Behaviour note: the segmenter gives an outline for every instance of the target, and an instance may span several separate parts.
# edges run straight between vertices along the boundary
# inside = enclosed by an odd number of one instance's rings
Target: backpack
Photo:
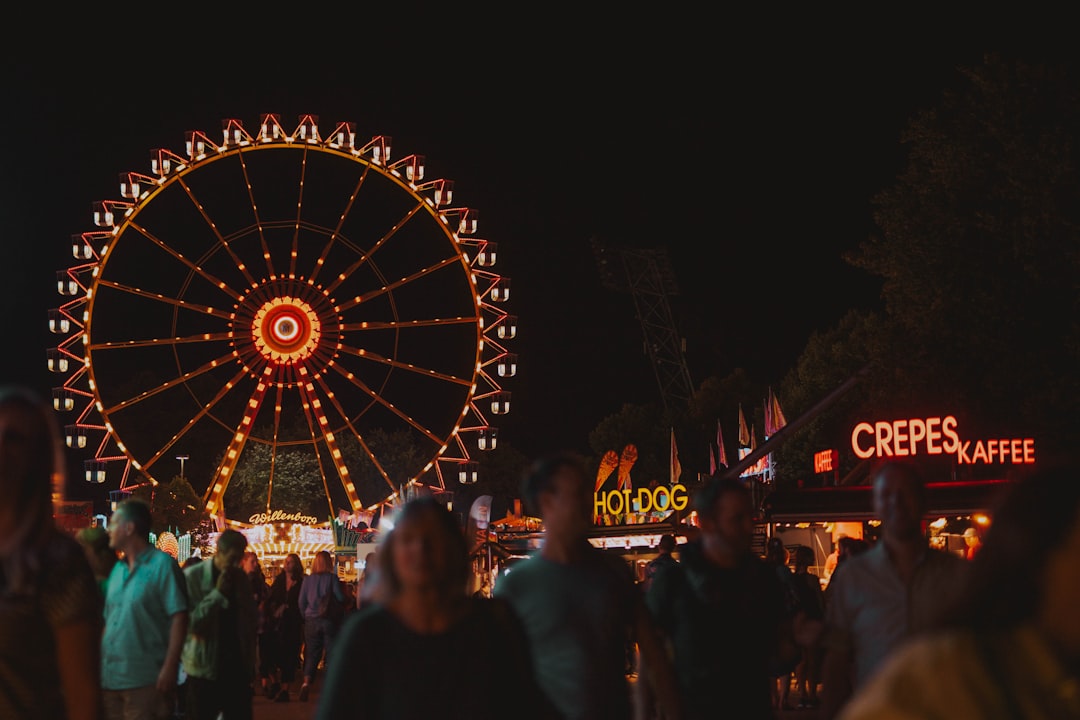
[[[334,624],[339,624],[343,621],[345,613],[344,602],[336,597],[332,585],[323,597],[319,600],[318,617],[331,620]]]

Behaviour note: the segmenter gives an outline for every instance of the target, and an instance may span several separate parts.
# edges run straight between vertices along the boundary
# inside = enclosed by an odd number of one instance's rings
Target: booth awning
[[[825,522],[843,520],[863,521],[875,519],[870,486],[851,486],[776,491],[766,497],[761,506],[767,522]],[[981,481],[926,483],[927,518],[950,515],[966,515],[978,512],[985,512],[991,508],[998,493],[1010,481],[1004,480],[979,480]]]

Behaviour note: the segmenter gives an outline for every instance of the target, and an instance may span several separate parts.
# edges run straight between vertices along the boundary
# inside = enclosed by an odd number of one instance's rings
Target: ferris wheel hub
[[[252,338],[259,353],[272,363],[282,364],[300,361],[310,357],[317,347],[322,333],[321,322],[317,314],[307,302],[298,298],[282,296],[266,302],[256,311],[251,327]]]

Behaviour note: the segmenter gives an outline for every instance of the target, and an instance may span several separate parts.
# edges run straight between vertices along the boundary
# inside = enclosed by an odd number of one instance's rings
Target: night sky
[[[480,209],[481,236],[499,243],[499,272],[514,281],[510,311],[519,317],[519,374],[504,384],[513,394],[513,412],[501,424],[501,437],[530,455],[561,446],[588,452],[588,432],[624,403],[659,399],[630,296],[602,288],[589,240],[667,249],[682,293],[672,301],[693,382],[744,367],[760,383],[778,385],[812,332],[830,328],[849,308],[876,306],[878,285],[839,259],[872,231],[868,200],[903,167],[899,135],[905,120],[954,82],[956,65],[974,63],[993,45],[972,39],[830,41],[795,33],[733,44],[689,36],[663,44],[582,36],[518,41],[486,40],[483,31],[462,49],[447,41],[410,50],[407,30],[395,30],[393,42],[307,38],[298,45],[279,38],[204,40],[195,54],[190,41],[174,38],[176,50],[153,50],[147,35],[130,35],[127,42],[84,45],[50,34],[33,56],[4,49],[4,267],[5,339],[0,378],[32,385],[45,395],[58,379],[46,371],[47,309],[59,306],[54,273],[71,265],[70,234],[91,230],[91,201],[118,198],[117,175],[124,171],[148,172],[149,149],[163,146],[182,154],[185,130],[200,129],[217,138],[223,117],[237,117],[252,131],[262,113],[279,113],[288,128],[302,112],[318,115],[324,131],[341,120],[356,121],[358,136],[392,135],[395,155],[425,154],[429,176],[453,179],[460,203]]]

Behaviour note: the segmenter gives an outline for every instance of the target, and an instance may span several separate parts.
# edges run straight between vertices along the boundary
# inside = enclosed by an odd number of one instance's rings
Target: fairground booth
[[[776,490],[765,497],[761,509],[768,535],[779,537],[790,551],[800,545],[812,548],[816,557],[812,571],[826,583],[834,567],[838,542],[844,536],[873,542],[878,538],[880,525],[874,513],[870,473],[877,463],[891,459],[916,462],[926,481],[924,531],[932,546],[969,558],[977,551],[984,533],[992,522],[991,511],[1000,491],[1021,471],[1032,468],[1036,461],[1035,440],[1028,437],[976,438],[968,436],[954,415],[932,417],[858,421],[849,434],[843,450],[858,460],[853,471],[840,476],[840,448],[825,448],[815,454],[802,488]]]
[[[673,535],[681,545],[696,529],[686,522],[690,513],[689,502],[693,487],[679,482],[660,483],[652,482],[646,486],[634,487],[630,479],[630,471],[637,452],[630,444],[619,458],[608,456],[601,461],[593,496],[593,523],[588,539],[593,546],[622,558],[631,566],[638,581],[644,579],[644,569],[648,562],[658,556],[658,544],[663,535]],[[489,529],[492,583],[496,583],[499,576],[540,547],[543,537],[543,526],[540,519],[523,515],[519,502],[507,517],[491,522]]]

